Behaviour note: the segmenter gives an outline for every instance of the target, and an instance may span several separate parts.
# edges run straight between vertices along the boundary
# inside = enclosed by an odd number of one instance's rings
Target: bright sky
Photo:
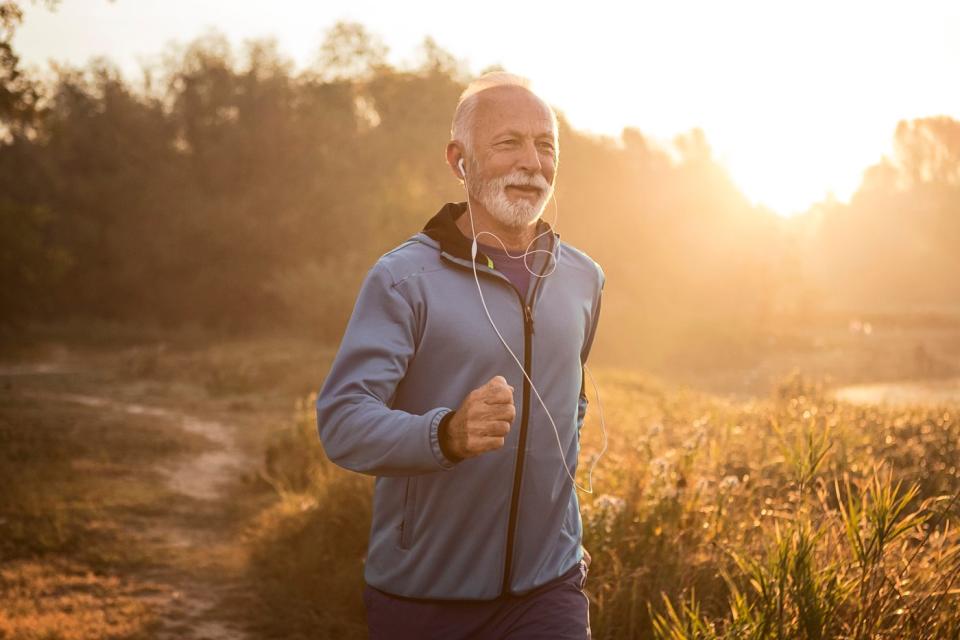
[[[185,43],[213,28],[226,34],[237,45],[249,38],[276,36],[281,50],[302,67],[314,59],[324,32],[338,20],[359,21],[387,44],[396,65],[412,61],[423,38],[429,36],[476,72],[494,63],[533,79],[539,90],[580,130],[616,136],[628,125],[665,144],[675,136],[700,126],[718,157],[747,196],[785,215],[804,210],[830,193],[845,201],[858,186],[863,170],[889,152],[897,121],[940,114],[960,118],[960,4],[957,0],[704,1],[682,0],[549,3],[485,0],[479,5],[449,0],[393,2],[354,0],[348,2],[273,0],[270,4],[226,0],[64,0],[54,14],[30,3],[14,44],[27,63],[42,66],[50,59],[84,65],[94,55],[108,56],[136,79],[139,60],[156,58],[170,41]]]

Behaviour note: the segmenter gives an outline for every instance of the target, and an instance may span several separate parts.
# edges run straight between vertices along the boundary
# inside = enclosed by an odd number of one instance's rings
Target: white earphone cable
[[[550,233],[551,229],[546,229],[531,240],[522,254],[516,255],[512,255],[502,240],[498,236],[491,232],[487,231],[482,231],[477,234],[473,228],[472,210],[471,213],[471,227],[474,232],[474,240],[484,235],[491,235],[500,245],[507,257],[514,259],[523,259],[523,264],[527,271],[534,277],[543,278],[547,277],[553,273],[559,262],[562,245],[558,243],[557,248],[556,255],[551,251],[547,249],[535,249],[531,250],[530,247],[536,243],[538,239]],[[553,260],[551,267],[547,272],[541,274],[534,271],[527,263],[527,256],[535,253],[546,253],[550,255]],[[554,231],[558,226],[559,216],[559,207],[555,192],[551,192],[551,196],[554,202],[554,209],[555,213],[553,227]],[[467,201],[469,208],[469,193]]]
[[[567,464],[558,429],[551,414],[539,392],[528,375],[519,359],[510,347],[495,324],[485,302],[478,276],[476,265],[476,257],[478,249],[477,236],[486,233],[496,238],[507,251],[505,245],[495,234],[488,232],[476,233],[469,195],[467,190],[467,205],[473,238],[471,248],[471,260],[473,274],[483,308],[490,323],[502,343],[518,366],[545,412],[553,428],[564,469],[571,480],[575,488],[590,494],[593,494],[592,474],[597,463],[607,449],[607,440],[603,415],[602,405],[597,384],[585,363],[581,365],[589,376],[597,398],[602,435],[602,449],[593,459],[588,474],[588,482],[589,488],[583,488],[577,483]],[[548,274],[532,274],[540,277],[546,277],[554,272],[559,262],[559,253],[560,243],[557,242],[557,253],[554,259],[553,267]],[[544,249],[538,249],[531,252],[527,244],[528,251],[523,254],[525,267],[527,253],[544,252],[550,253],[552,257],[554,252]],[[538,238],[548,232],[549,230],[535,237],[531,244]],[[463,171],[464,185],[466,189],[466,177]],[[559,216],[559,209],[557,205],[557,220]]]

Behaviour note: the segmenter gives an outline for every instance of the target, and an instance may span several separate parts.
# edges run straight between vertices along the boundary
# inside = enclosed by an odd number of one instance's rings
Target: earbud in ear
[[[461,177],[465,177],[465,163],[463,158],[461,157],[458,162],[458,166],[460,170]]]

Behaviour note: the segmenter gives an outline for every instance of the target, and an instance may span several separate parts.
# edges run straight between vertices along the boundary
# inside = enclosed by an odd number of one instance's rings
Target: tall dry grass
[[[784,380],[767,401],[737,402],[666,386],[639,374],[608,370],[599,374],[611,447],[594,475],[595,494],[581,496],[585,546],[594,556],[587,584],[594,636],[604,639],[916,638],[929,640],[960,637],[960,547],[957,533],[960,454],[960,408],[921,406],[902,408],[859,407],[835,401],[821,386],[796,375]],[[306,399],[268,452],[264,476],[283,498],[262,533],[258,570],[266,594],[290,615],[275,623],[290,633],[334,633],[339,637],[363,637],[362,562],[369,527],[371,482],[334,466],[324,456],[317,440],[311,399]],[[597,411],[592,407],[584,428],[580,477],[599,444]]]

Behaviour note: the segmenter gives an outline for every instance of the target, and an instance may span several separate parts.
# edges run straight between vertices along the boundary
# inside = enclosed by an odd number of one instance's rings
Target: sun
[[[734,182],[752,203],[765,207],[782,216],[791,216],[808,210],[815,204],[829,198],[847,202],[859,186],[864,170],[879,161],[886,152],[895,122],[854,122],[837,116],[790,108],[767,114],[720,114],[707,136],[717,160],[726,168]]]

